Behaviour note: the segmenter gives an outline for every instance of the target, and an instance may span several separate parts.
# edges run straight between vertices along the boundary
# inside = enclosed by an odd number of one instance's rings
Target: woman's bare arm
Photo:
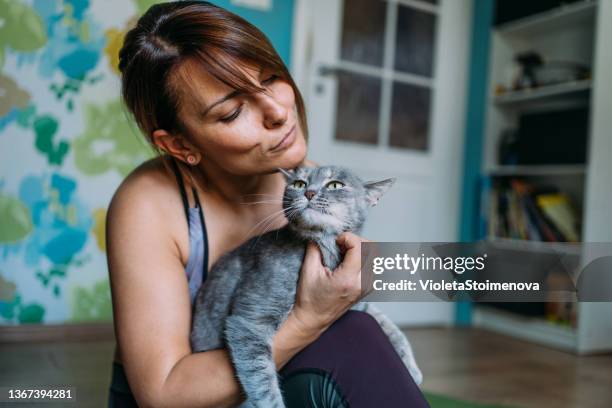
[[[189,341],[191,322],[191,309],[187,283],[177,244],[170,230],[170,215],[161,208],[163,200],[152,199],[151,189],[160,189],[159,185],[145,180],[133,180],[123,184],[113,198],[107,214],[107,252],[112,292],[115,327],[124,365],[131,389],[140,406],[149,407],[221,407],[237,405],[241,400],[241,391],[226,349],[192,354]],[[301,349],[316,339],[321,330],[304,328],[291,315],[273,339],[273,355],[279,368]]]

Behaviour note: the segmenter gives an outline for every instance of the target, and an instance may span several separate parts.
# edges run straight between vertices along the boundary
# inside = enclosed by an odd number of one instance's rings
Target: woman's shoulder
[[[124,179],[118,189],[129,189],[150,188],[157,189],[169,186],[170,175],[166,169],[164,163],[165,158],[158,156],[145,161],[133,169]]]
[[[106,219],[108,225],[119,229],[133,227],[138,225],[147,224],[146,228],[151,231],[156,231],[158,236],[167,233],[171,236],[178,247],[182,260],[186,259],[189,245],[187,225],[177,182],[173,174],[167,170],[161,157],[156,157],[140,164],[123,180],[115,192],[109,204]]]
[[[161,206],[168,202],[168,197],[173,196],[176,189],[176,181],[173,181],[165,167],[161,157],[155,157],[142,163],[132,170],[123,180],[116,190],[111,201],[111,206],[124,205],[130,206],[135,205],[141,205],[146,202],[155,205]]]

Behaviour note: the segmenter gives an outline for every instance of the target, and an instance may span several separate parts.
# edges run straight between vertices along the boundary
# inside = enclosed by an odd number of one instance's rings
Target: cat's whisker
[[[240,203],[242,205],[249,205],[268,204],[282,204],[282,200],[263,200],[261,201],[256,201],[252,202]]]
[[[289,207],[287,212],[285,215],[288,221],[291,222],[293,217],[297,214],[301,212],[301,205],[300,207],[297,203]],[[278,234],[280,230],[281,229],[277,230],[277,231],[275,239],[278,239]]]
[[[260,221],[256,224],[248,231],[246,235],[248,236],[256,229],[261,225],[270,221],[274,222],[274,218],[284,214],[285,210],[286,209],[281,209],[264,218],[264,219]]]
[[[278,221],[279,217],[278,219],[279,216],[278,216],[269,220],[266,224],[262,226],[262,230],[260,234],[259,233],[260,236],[266,233],[271,230],[275,222]],[[286,217],[283,213],[283,217],[286,218]]]
[[[275,197],[279,196],[277,194],[263,193],[252,193],[248,194],[241,195],[241,197],[256,196],[264,196]]]
[[[297,208],[297,203],[286,208],[273,213],[262,220],[252,227],[247,234],[248,235],[255,229],[261,226],[263,230],[259,235],[265,234],[267,228],[274,222],[276,221],[276,217],[283,215],[286,216],[286,212]]]
[[[300,212],[300,209],[298,208],[294,210],[286,215],[287,219],[290,221],[292,220],[294,216]]]
[[[252,232],[256,231],[260,226],[262,226],[264,230],[275,221],[276,221],[275,218],[279,216],[284,215],[286,209],[282,208],[282,209],[278,210],[261,220],[249,229],[245,235],[250,236]],[[263,233],[263,232],[259,234],[258,235],[264,234]]]
[[[273,213],[269,216],[265,218],[259,223],[258,222],[258,227],[260,230],[259,235],[264,234],[269,226],[276,222],[280,217],[284,217],[285,215],[285,210],[284,210]]]
[[[325,199],[319,198],[314,203],[314,208],[315,208],[320,211],[324,214],[328,215],[332,215],[330,211],[328,211],[329,205],[329,201]]]
[[[318,205],[324,206],[328,206],[330,205],[330,201],[325,199],[318,199],[314,202]]]
[[[252,243],[251,249],[255,247],[259,241],[262,236],[269,231],[268,228],[272,226],[272,225],[276,220],[276,216],[277,218],[280,214],[277,212],[267,217],[262,221],[267,221],[262,227],[263,231],[259,233],[256,239],[253,244]],[[293,207],[295,206],[291,206],[286,209],[282,210],[286,212],[294,208]],[[287,214],[283,214],[287,219]],[[261,221],[260,223],[257,224],[261,224]]]
[[[274,201],[276,202],[281,201],[282,203],[282,197],[277,194],[273,194],[253,193],[254,194],[249,194],[241,195],[240,198],[241,201],[240,204],[249,204],[253,202],[252,199],[259,199],[263,201]]]
[[[296,204],[291,205],[285,209],[285,218],[289,221],[291,221],[291,217],[300,211],[300,207],[299,203],[294,203]],[[275,220],[270,220],[263,228],[264,230],[259,236],[255,242],[254,245],[255,245],[261,236],[269,231],[268,229],[272,224]],[[277,237],[278,235],[278,230],[277,232]]]

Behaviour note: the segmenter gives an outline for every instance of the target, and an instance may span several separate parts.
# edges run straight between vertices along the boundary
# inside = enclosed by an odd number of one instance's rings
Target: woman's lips
[[[295,140],[295,131],[296,125],[294,124],[292,128],[290,130],[277,145],[270,149],[271,152],[277,152],[283,150],[292,144]]]

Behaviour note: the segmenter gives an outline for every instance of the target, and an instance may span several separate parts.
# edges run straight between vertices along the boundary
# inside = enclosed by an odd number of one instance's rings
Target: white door
[[[306,100],[310,130],[309,157],[320,164],[337,164],[353,169],[367,180],[397,177],[397,182],[371,213],[362,234],[369,239],[379,241],[419,242],[457,240],[460,177],[462,166],[465,88],[469,48],[468,43],[472,10],[472,0],[305,0],[297,3],[295,52],[306,51],[293,59],[294,70]],[[379,305],[400,324],[444,323],[452,321],[453,305],[441,303],[392,303]]]

